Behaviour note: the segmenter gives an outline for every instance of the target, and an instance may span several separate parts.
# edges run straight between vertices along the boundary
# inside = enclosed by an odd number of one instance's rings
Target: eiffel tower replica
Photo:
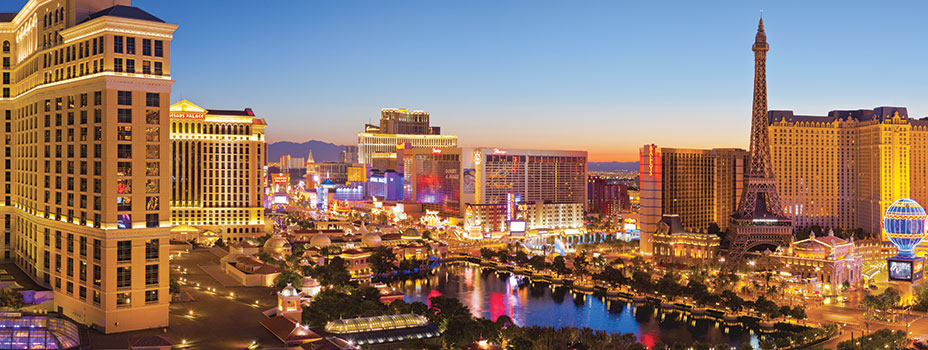
[[[793,239],[791,219],[784,213],[776,187],[776,178],[771,169],[768,133],[768,120],[766,78],[766,54],[769,49],[761,17],[753,48],[755,59],[755,72],[750,149],[750,167],[746,175],[746,184],[737,210],[731,217],[735,229],[725,266],[725,270],[731,271],[741,260],[747,251],[760,245],[772,245],[781,246],[790,244]]]

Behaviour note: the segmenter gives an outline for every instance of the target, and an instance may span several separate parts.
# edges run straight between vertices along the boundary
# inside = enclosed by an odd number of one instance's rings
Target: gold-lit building
[[[379,125],[365,125],[365,131],[358,134],[358,162],[372,166],[372,169],[384,170],[397,170],[397,148],[446,148],[457,147],[457,135],[440,135],[440,127],[430,126],[429,113],[421,111],[410,111],[406,109],[384,108],[382,114]]]
[[[196,237],[186,237],[192,239],[204,240],[221,239],[225,241],[239,241],[265,234],[265,225],[263,191],[265,187],[265,179],[262,175],[267,159],[265,136],[266,121],[256,117],[250,108],[243,110],[206,110],[184,99],[170,107],[171,173],[171,224],[196,227]]]
[[[744,186],[744,171],[749,155],[745,150],[728,148],[708,149],[684,149],[659,147],[655,145],[646,145],[640,149],[640,181],[641,249],[645,255],[650,255],[654,250],[654,235],[663,216],[669,214],[678,215],[685,230],[692,232],[700,232],[707,229],[710,223],[716,223],[723,231],[727,229],[731,221],[730,217],[737,208]]]
[[[817,225],[828,228],[855,229],[860,228],[867,232],[881,232],[881,218],[887,207],[898,198],[910,197],[921,203],[928,201],[928,121],[910,119],[905,108],[895,107],[880,107],[870,110],[830,111],[827,116],[799,116],[790,111],[769,111],[771,156],[781,201],[797,227]]]
[[[834,236],[833,231],[822,237],[815,237],[814,232],[811,238],[791,243],[789,247],[781,248],[771,256],[779,260],[783,271],[803,278],[814,279],[823,284],[821,292],[833,292],[845,282],[851,285],[855,285],[862,281],[862,275],[864,258],[857,250],[853,239],[847,240]]]
[[[653,256],[657,262],[664,263],[691,265],[705,264],[706,261],[714,260],[719,257],[720,236],[703,232],[690,232],[684,229],[680,215],[664,215],[657,225],[656,231],[653,235]]]
[[[0,111],[4,121],[4,156],[0,206],[5,229],[4,258],[13,261],[38,283],[53,289],[54,306],[63,316],[109,333],[168,326],[169,208],[170,169],[168,104],[172,85],[170,58],[172,34],[177,27],[131,5],[129,0],[29,0],[18,13],[0,15],[0,52],[2,80]]]

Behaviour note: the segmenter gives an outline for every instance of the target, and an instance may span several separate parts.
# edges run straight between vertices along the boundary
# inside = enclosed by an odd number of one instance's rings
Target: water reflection
[[[436,272],[427,278],[394,282],[394,286],[406,293],[405,301],[410,302],[418,301],[428,303],[428,297],[443,295],[457,298],[471,310],[474,315],[494,320],[502,315],[507,315],[519,326],[533,325],[559,327],[572,326],[635,334],[643,344],[651,346],[659,342],[668,343],[691,343],[697,340],[714,344],[725,343],[735,346],[747,340],[757,347],[757,338],[750,330],[740,327],[727,327],[713,319],[696,318],[681,312],[664,312],[653,306],[638,306],[618,300],[609,300],[599,296],[576,293],[565,287],[555,287],[545,283],[533,283],[528,278],[508,273],[500,273],[473,265],[450,265],[440,267]]]

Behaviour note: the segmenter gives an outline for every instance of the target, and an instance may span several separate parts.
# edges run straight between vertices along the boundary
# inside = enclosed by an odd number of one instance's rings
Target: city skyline
[[[747,147],[750,109],[750,31],[756,24],[759,9],[764,9],[771,39],[770,80],[770,110],[788,109],[800,114],[823,115],[830,110],[906,106],[914,118],[928,115],[928,105],[919,98],[927,91],[914,83],[927,74],[914,70],[924,49],[904,44],[917,42],[926,25],[915,17],[922,3],[856,4],[834,8],[828,4],[733,2],[708,5],[583,3],[530,6],[526,3],[431,4],[426,2],[342,4],[294,3],[290,11],[255,12],[249,2],[227,2],[220,8],[209,2],[183,3],[185,11],[173,11],[183,2],[142,0],[132,3],[179,25],[173,103],[185,98],[221,108],[251,108],[283,128],[269,128],[269,142],[318,140],[347,145],[354,144],[362,124],[376,119],[381,108],[397,107],[426,110],[447,134],[459,135],[464,147],[490,146],[589,150],[591,161],[634,161],[638,146],[647,142],[676,147]],[[228,26],[229,19],[242,13],[256,14],[261,31],[249,26]],[[894,18],[890,23],[846,25],[839,19],[839,18]],[[874,77],[899,77],[877,87],[861,88],[861,82]],[[0,11],[17,12],[25,0],[0,5]],[[402,24],[390,25],[389,19],[402,19]],[[627,135],[624,130],[648,130]],[[570,124],[559,123],[560,118],[569,118]],[[499,125],[490,129],[473,125]],[[326,123],[325,132],[316,125]]]

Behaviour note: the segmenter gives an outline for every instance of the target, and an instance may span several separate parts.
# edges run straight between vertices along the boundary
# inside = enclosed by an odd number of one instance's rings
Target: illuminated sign
[[[406,149],[406,147],[405,143],[400,143],[396,145],[396,149],[398,150],[402,150]]]
[[[432,148],[432,154],[435,155],[441,154],[442,150],[441,148]]]
[[[524,221],[511,221],[510,224],[510,233],[524,233],[526,230],[526,222]]]
[[[177,112],[174,112],[170,113],[170,118],[179,119],[203,119],[205,118],[205,114],[201,113],[193,113]]]
[[[272,177],[272,183],[275,184],[289,184],[290,182],[290,178],[289,174],[281,173],[276,173],[271,175]]]
[[[493,149],[495,155],[496,154],[506,154],[507,152],[507,151],[496,148]]]

